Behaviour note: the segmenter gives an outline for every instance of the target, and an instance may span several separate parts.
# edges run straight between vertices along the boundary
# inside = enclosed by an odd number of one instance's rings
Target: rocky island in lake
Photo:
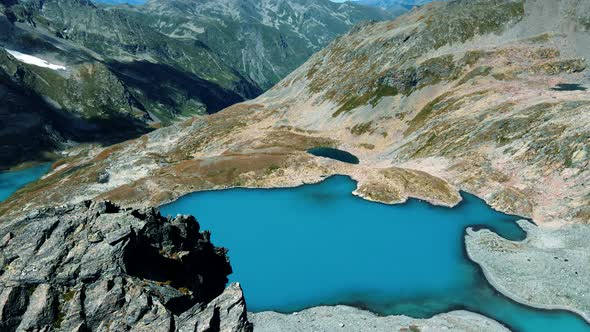
[[[583,0],[471,0],[423,1],[397,0],[346,2],[323,0],[154,0],[144,1],[17,0],[0,2],[0,281],[0,331],[519,331],[590,331],[590,242],[590,74],[590,2]]]

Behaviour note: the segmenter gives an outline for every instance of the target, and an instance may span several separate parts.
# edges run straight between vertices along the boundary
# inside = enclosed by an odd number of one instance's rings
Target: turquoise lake
[[[204,229],[211,230],[214,244],[228,248],[234,272],[229,279],[242,283],[249,311],[266,311],[292,312],[319,305],[347,304],[367,309],[379,314],[403,314],[415,317],[426,317],[456,309],[471,310],[497,320],[516,331],[590,331],[590,326],[581,317],[569,312],[534,309],[515,303],[498,293],[486,282],[479,267],[467,258],[463,240],[466,227],[473,226],[488,228],[511,240],[521,240],[526,236],[515,222],[519,218],[494,211],[475,196],[464,194],[464,201],[455,208],[436,207],[424,202],[412,199],[407,204],[391,206],[367,201],[354,196],[355,182],[345,176],[335,176],[317,184],[288,189],[237,189],[193,193],[160,208],[163,215],[194,214]]]
[[[21,170],[15,171],[6,171],[0,172],[0,202],[4,201],[17,190],[22,187],[31,182],[35,181],[41,177],[50,169],[51,165],[49,164],[42,164],[36,166]]]

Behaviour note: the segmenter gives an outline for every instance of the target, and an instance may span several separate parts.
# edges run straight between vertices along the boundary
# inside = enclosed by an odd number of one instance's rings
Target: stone
[[[9,232],[4,235],[0,241],[0,248],[6,247],[11,239],[13,238],[13,234],[10,232]]]
[[[107,183],[109,182],[110,176],[108,172],[102,172],[98,175],[97,180],[97,182],[102,184]]]
[[[227,277],[232,271],[225,250],[211,244],[209,232],[201,232],[195,217],[186,216],[170,219],[162,217],[158,210],[152,208],[124,209],[109,202],[88,202],[40,210],[25,217],[0,224],[0,234],[5,234],[6,244],[0,255],[3,266],[0,276],[0,331],[205,331],[249,332],[253,329],[247,318],[245,301],[239,284],[233,284],[226,288]]]

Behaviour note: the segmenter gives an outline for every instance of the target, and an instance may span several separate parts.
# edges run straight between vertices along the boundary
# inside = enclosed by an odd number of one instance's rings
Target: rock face
[[[139,210],[123,209],[108,202],[93,203],[88,201],[80,204],[40,210],[23,219],[0,224],[0,331],[228,331],[237,332],[253,330],[246,317],[246,307],[240,286],[234,283],[226,289],[227,276],[231,271],[225,249],[214,247],[207,232],[201,232],[195,218],[188,216],[179,216],[174,219],[163,218],[156,209],[148,208]]]

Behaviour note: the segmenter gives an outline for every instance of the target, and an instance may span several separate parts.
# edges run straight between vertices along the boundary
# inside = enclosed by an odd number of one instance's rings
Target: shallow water
[[[487,283],[477,265],[467,259],[463,240],[465,228],[473,224],[487,227],[512,240],[521,240],[525,235],[515,222],[518,218],[496,212],[473,195],[464,195],[464,201],[455,208],[436,207],[414,199],[403,205],[390,206],[366,201],[351,195],[356,183],[346,177],[336,176],[318,184],[289,189],[238,189],[193,193],[161,208],[163,214],[194,214],[204,229],[211,230],[214,243],[228,248],[234,272],[230,280],[242,282],[249,310],[291,312],[319,305],[350,304],[381,314],[404,314],[416,317],[425,317],[455,309],[466,309],[482,313],[501,322],[518,331],[590,331],[590,327],[578,316],[569,312],[537,310],[510,301],[493,290]]]
[[[307,152],[313,155],[332,159],[347,163],[354,164],[359,164],[359,159],[354,155],[346,151],[328,147],[317,147],[309,150]]]
[[[16,191],[20,188],[31,182],[35,181],[41,177],[50,169],[51,165],[49,164],[42,164],[36,166],[21,170],[15,171],[6,171],[0,172],[0,202],[5,200]]]

